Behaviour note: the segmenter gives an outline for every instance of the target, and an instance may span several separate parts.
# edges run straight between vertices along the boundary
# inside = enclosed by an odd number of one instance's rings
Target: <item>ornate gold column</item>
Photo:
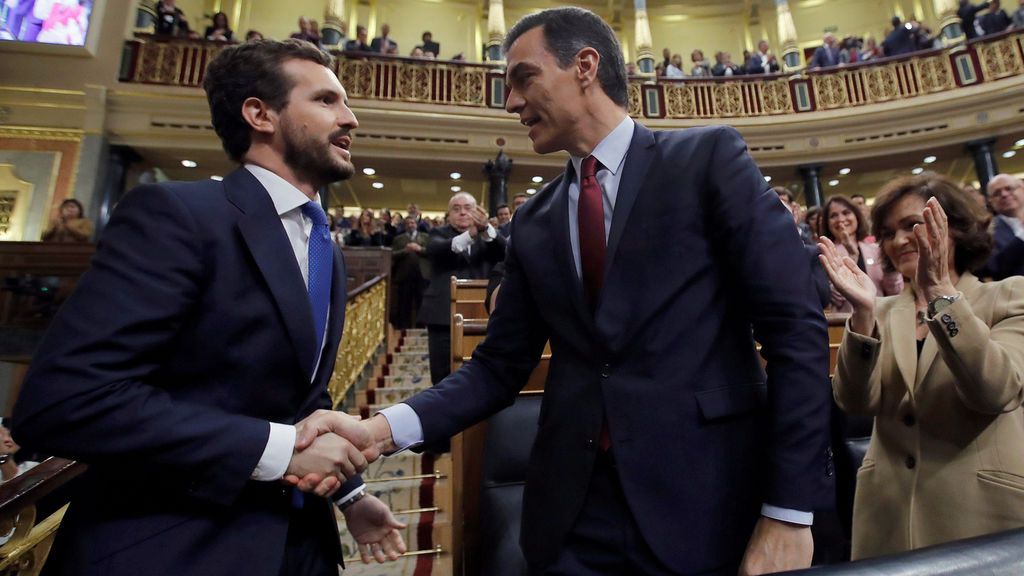
[[[794,23],[787,0],[776,0],[778,33],[779,39],[781,46],[785,70],[789,71],[800,68],[802,66],[800,52],[797,43],[797,35]]]
[[[652,46],[653,44],[649,21],[646,9],[646,0],[634,0],[635,14],[636,62],[638,70],[641,75],[652,76],[655,74],[655,63],[653,50]]]
[[[506,29],[503,5],[503,0],[489,0],[488,4],[489,8],[488,15],[488,40],[486,46],[486,55],[488,61],[503,61],[504,58],[500,48],[506,34]]]
[[[321,33],[323,46],[328,49],[333,48],[340,50],[344,48],[343,43],[346,36],[344,18],[345,5],[344,0],[327,0],[324,13],[324,22]]]
[[[966,40],[965,34],[962,26],[962,22],[957,13],[958,9],[958,4],[957,0],[933,0],[933,7],[937,18],[939,19],[940,35],[941,40],[944,46],[961,43]]]

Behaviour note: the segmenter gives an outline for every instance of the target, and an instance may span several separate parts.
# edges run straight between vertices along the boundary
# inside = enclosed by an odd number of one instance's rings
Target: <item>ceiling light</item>
[[[197,162],[196,162],[192,160],[182,160],[181,163],[182,166],[188,168],[194,168],[198,166]]]
[[[376,170],[372,168],[368,167],[362,170],[363,174],[368,176],[372,176],[376,174]]]
[[[450,178],[453,180],[458,180],[462,177],[461,173],[457,172],[454,172],[450,173]]]
[[[917,167],[912,170],[912,174],[917,175],[923,173],[924,169],[921,167]]]
[[[1005,151],[1002,155],[1003,158],[1011,158],[1015,156],[1016,155],[1016,151],[1014,150]]]
[[[210,179],[216,181],[222,181],[223,179],[223,177],[218,175],[214,175],[210,176]]]
[[[532,178],[532,182],[537,183],[543,182],[543,177],[539,176],[535,176]]]
[[[529,188],[531,189],[527,189],[526,192],[527,194],[531,195],[535,194],[537,190],[533,188]]]
[[[461,191],[462,190],[460,186],[451,186],[451,192],[456,193]]]
[[[382,189],[384,186],[385,185],[381,182],[374,182],[373,181],[372,186],[374,189]]]
[[[772,177],[770,176],[764,176],[764,179],[766,183],[770,183],[772,181]]]
[[[839,180],[833,179],[828,182],[828,185],[834,187],[838,185],[839,184]]]
[[[851,170],[850,168],[846,167],[840,169],[838,173],[845,176],[846,175],[850,174]]]
[[[1024,139],[1020,139],[1015,142],[1015,146],[1020,147],[1024,147]]]
[[[924,158],[923,161],[925,164],[929,164],[933,163],[937,160],[936,156],[931,155]]]

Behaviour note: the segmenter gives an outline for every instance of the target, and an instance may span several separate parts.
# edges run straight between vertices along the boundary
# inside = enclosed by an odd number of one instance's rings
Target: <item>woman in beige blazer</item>
[[[840,257],[831,242],[823,238],[821,260],[834,285],[854,306],[840,350],[833,386],[837,403],[848,412],[876,417],[869,449],[858,474],[853,517],[853,559],[871,557],[1024,526],[1024,412],[1021,407],[1024,378],[1024,277],[983,284],[969,271],[983,264],[992,244],[977,208],[952,181],[930,173],[894,181],[882,192],[871,215],[887,266],[896,268],[906,278],[906,287],[900,295],[876,299],[874,282],[849,259]]]

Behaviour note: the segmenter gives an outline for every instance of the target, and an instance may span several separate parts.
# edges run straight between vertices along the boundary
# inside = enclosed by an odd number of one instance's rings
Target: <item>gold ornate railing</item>
[[[630,114],[637,118],[704,119],[772,116],[849,108],[913,98],[986,83],[1024,74],[1024,28],[947,48],[788,75],[760,75],[713,78],[655,79],[632,77],[628,88]],[[497,65],[408,58],[338,52],[336,72],[352,98],[503,109],[505,98],[504,71]],[[125,44],[120,81],[125,82],[200,87],[207,63],[225,44],[139,35]]]
[[[328,386],[333,406],[338,407],[386,338],[387,312],[387,276],[378,276],[349,292],[346,307],[345,327],[338,353],[334,371]]]

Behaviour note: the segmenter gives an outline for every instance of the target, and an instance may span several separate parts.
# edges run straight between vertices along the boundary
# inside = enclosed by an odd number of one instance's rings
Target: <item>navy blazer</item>
[[[407,401],[419,416],[427,443],[447,437],[513,403],[550,339],[551,357],[536,441],[533,447],[524,499],[522,542],[527,561],[540,567],[554,561],[586,495],[605,414],[621,480],[629,506],[654,553],[673,571],[695,573],[738,564],[764,503],[807,512],[830,503],[832,492],[828,426],[830,406],[827,326],[812,284],[809,261],[789,212],[768,187],[737,132],[726,126],[654,133],[637,124],[624,166],[609,236],[603,288],[595,313],[590,312],[571,254],[568,220],[568,186],[574,176],[572,167],[523,206],[513,220],[503,284],[484,339],[469,362],[439,384]],[[755,337],[763,345],[767,376],[755,349]]]
[[[840,52],[838,48],[829,48],[826,44],[816,48],[808,65],[809,69],[835,66],[840,63]]]
[[[239,168],[219,182],[164,183],[136,188],[123,199],[101,238],[91,266],[55,318],[34,359],[15,408],[13,432],[18,442],[43,452],[84,461],[90,466],[76,490],[47,565],[47,573],[106,576],[123,575],[237,574],[276,576],[281,567],[290,515],[290,492],[278,483],[249,480],[266,446],[269,422],[293,423],[319,408],[331,408],[326,386],[333,369],[345,315],[346,275],[341,253],[335,248],[330,323],[316,378],[311,384],[317,351],[310,304],[298,264],[269,194],[249,171]],[[303,513],[307,522],[335,542],[341,560],[333,511],[325,499],[309,497]]]
[[[430,230],[425,250],[431,268],[431,276],[424,294],[417,320],[427,325],[442,326],[449,326],[451,322],[451,287],[450,280],[452,276],[462,279],[486,279],[492,267],[505,257],[506,238],[499,233],[494,239],[487,243],[479,234],[474,240],[469,254],[465,253],[457,254],[451,250],[452,240],[461,233],[450,225]]]
[[[1001,280],[1014,275],[1024,275],[1024,241],[1017,237],[1011,227],[1001,218],[996,215],[992,233],[993,239],[993,249],[985,268],[979,274],[983,276],[990,276],[996,280]]]

